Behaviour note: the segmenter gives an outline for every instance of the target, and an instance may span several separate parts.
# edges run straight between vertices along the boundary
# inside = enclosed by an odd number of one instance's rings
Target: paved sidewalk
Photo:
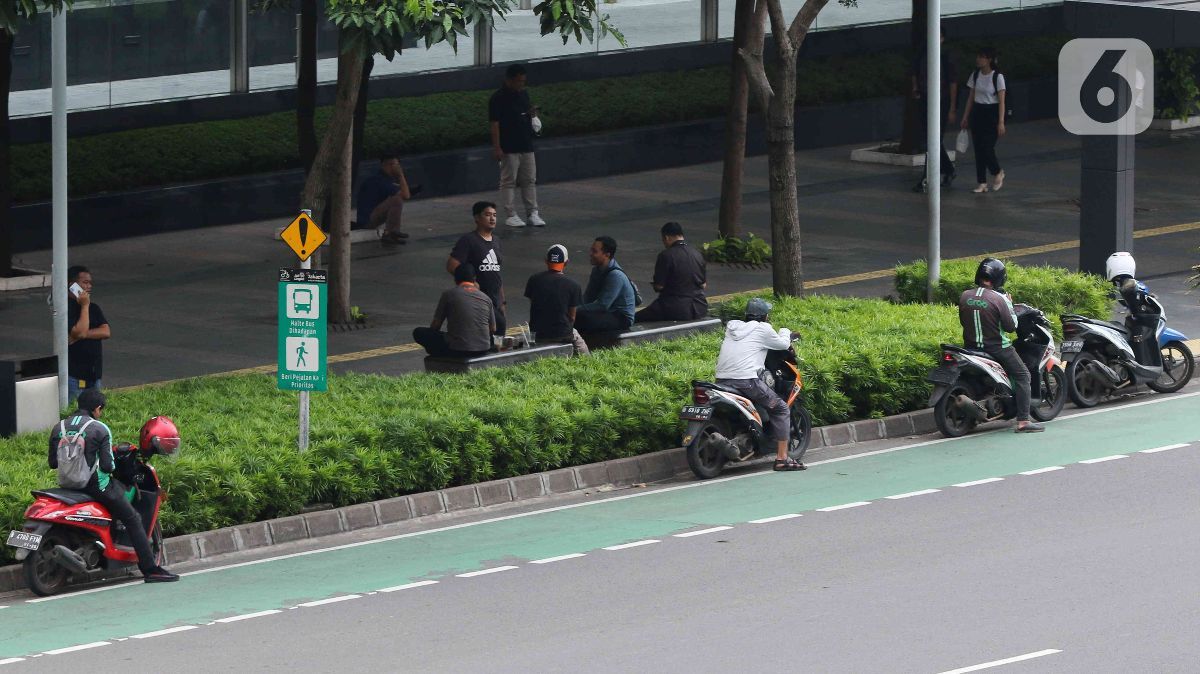
[[[91,266],[96,280],[95,297],[112,323],[114,338],[105,344],[105,384],[116,387],[274,364],[276,356],[276,270],[296,261],[272,233],[285,222],[259,222],[164,234],[72,248],[71,263]],[[543,252],[551,243],[567,244],[573,258],[567,272],[583,282],[588,272],[586,249],[595,235],[610,234],[619,241],[618,259],[646,292],[659,248],[658,229],[666,220],[679,220],[696,245],[715,236],[721,164],[704,165],[543,186],[540,195],[548,229],[501,230],[512,326],[527,320],[528,304],[521,296],[527,276],[542,269]],[[919,171],[849,163],[850,146],[801,152],[798,164],[806,278],[819,279],[883,270],[926,254],[926,197],[909,191]],[[961,163],[959,183],[944,194],[943,257],[948,258],[1070,241],[1078,237],[1079,142],[1052,122],[1015,125],[998,150],[1009,176],[1003,191],[982,196],[969,193],[972,167]],[[413,238],[407,246],[386,249],[374,242],[354,246],[353,299],[370,317],[370,329],[330,334],[331,356],[383,349],[382,355],[334,364],[333,369],[393,374],[419,367],[419,354],[395,349],[411,341],[412,328],[428,323],[439,293],[451,283],[442,266],[456,237],[471,228],[470,203],[494,193],[410,201],[405,217]],[[1138,142],[1138,231],[1200,221],[1195,186],[1200,175],[1200,136],[1146,136]],[[1145,277],[1172,275],[1151,283],[1167,300],[1173,323],[1200,336],[1200,297],[1182,293],[1183,274],[1199,259],[1200,227],[1138,239],[1135,251]],[[52,325],[44,291],[0,294],[0,357],[39,355],[51,350]],[[758,157],[748,160],[743,217],[747,230],[769,237],[766,159]],[[709,286],[712,296],[770,286],[770,269],[748,270],[711,265]],[[820,292],[879,297],[891,292],[890,276],[820,288]],[[1078,250],[1069,247],[1020,258],[1022,262],[1043,262],[1075,267]],[[50,251],[21,255],[23,265],[49,269]]]

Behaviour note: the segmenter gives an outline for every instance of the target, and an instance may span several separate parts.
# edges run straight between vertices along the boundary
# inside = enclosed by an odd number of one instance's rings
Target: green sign
[[[280,390],[313,391],[326,391],[327,319],[327,272],[323,270],[295,269],[279,269],[278,314],[279,318],[277,383]]]

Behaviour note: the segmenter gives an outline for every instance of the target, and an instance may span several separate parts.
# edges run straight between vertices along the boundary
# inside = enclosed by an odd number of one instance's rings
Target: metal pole
[[[493,65],[493,42],[494,28],[491,21],[477,21],[474,25],[474,37],[473,64],[476,66],[484,67]]]
[[[701,0],[701,42],[717,42],[719,37],[718,22],[718,6],[719,0]]]
[[[940,164],[942,135],[941,130],[941,84],[940,49],[940,0],[928,0],[927,13],[927,37],[926,48],[927,54],[926,111],[926,174],[929,205],[929,242],[927,289],[927,300],[934,302],[940,276],[940,180],[941,168]]]
[[[54,351],[58,361],[58,393],[60,408],[66,407],[68,400],[67,375],[68,365],[67,287],[68,247],[67,120],[66,97],[67,75],[67,38],[66,13],[65,8],[52,18],[52,192],[52,286],[54,326]]]
[[[309,441],[310,419],[309,413],[310,392],[302,389],[299,393],[299,422],[298,445],[300,451],[304,451],[308,449]],[[301,262],[301,269],[312,269],[312,264],[311,257]],[[302,209],[302,212],[311,218],[312,214],[311,209]],[[319,320],[325,320],[325,316],[321,316]]]
[[[230,39],[230,93],[245,93],[249,91],[248,38],[248,5],[247,0],[234,0],[231,4]]]

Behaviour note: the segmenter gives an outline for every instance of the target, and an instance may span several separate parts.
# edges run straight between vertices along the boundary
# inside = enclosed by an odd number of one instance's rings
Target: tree
[[[764,53],[754,54],[744,48],[737,51],[745,63],[751,92],[766,115],[770,204],[773,244],[773,286],[776,294],[798,296],[803,293],[801,238],[796,187],[797,182],[794,137],[797,60],[798,52],[813,22],[829,0],[807,0],[790,23],[786,21],[780,0],[755,0],[757,13],[759,4],[765,3],[774,43],[774,58],[768,70]],[[843,6],[856,6],[856,0],[837,0]]]
[[[0,0],[0,277],[12,276],[12,236],[13,226],[11,208],[12,204],[11,153],[11,138],[9,124],[9,96],[11,84],[14,37],[23,24],[32,23],[39,11],[48,11],[55,15],[71,7],[73,0]]]
[[[332,114],[307,175],[302,198],[302,207],[311,209],[318,218],[330,206],[328,222],[322,224],[331,237],[330,275],[331,279],[329,316],[332,322],[349,322],[350,312],[349,174],[347,144],[351,142],[351,132],[366,60],[379,53],[390,60],[398,53],[403,38],[410,35],[424,41],[426,48],[444,41],[456,50],[459,36],[467,36],[467,27],[474,26],[480,30],[492,30],[493,16],[504,16],[511,8],[511,0],[325,0],[327,17],[339,31],[338,77]],[[540,17],[541,33],[559,32],[565,42],[573,35],[581,41],[585,35],[591,40],[598,28],[602,36],[611,33],[623,44],[623,36],[610,25],[608,16],[598,14],[596,0],[545,0],[534,9]]]
[[[738,52],[745,49],[754,58],[761,58],[765,33],[765,3],[757,3],[753,0],[736,0],[733,39],[734,49],[731,67],[731,84],[729,108],[726,120],[725,151],[719,212],[719,233],[721,237],[736,237],[738,233],[742,195],[748,112],[748,84],[745,65]]]

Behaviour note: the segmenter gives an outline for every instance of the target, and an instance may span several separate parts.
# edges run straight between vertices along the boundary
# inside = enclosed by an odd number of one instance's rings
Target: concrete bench
[[[606,332],[581,334],[590,349],[611,348],[628,344],[674,338],[699,333],[720,330],[722,323],[719,318],[704,318],[690,321],[660,321],[634,324],[629,330],[621,332]]]
[[[484,368],[505,366],[528,362],[545,357],[572,357],[574,350],[572,344],[550,344],[491,353],[473,358],[425,356],[424,361],[425,370],[429,372],[463,373]]]

